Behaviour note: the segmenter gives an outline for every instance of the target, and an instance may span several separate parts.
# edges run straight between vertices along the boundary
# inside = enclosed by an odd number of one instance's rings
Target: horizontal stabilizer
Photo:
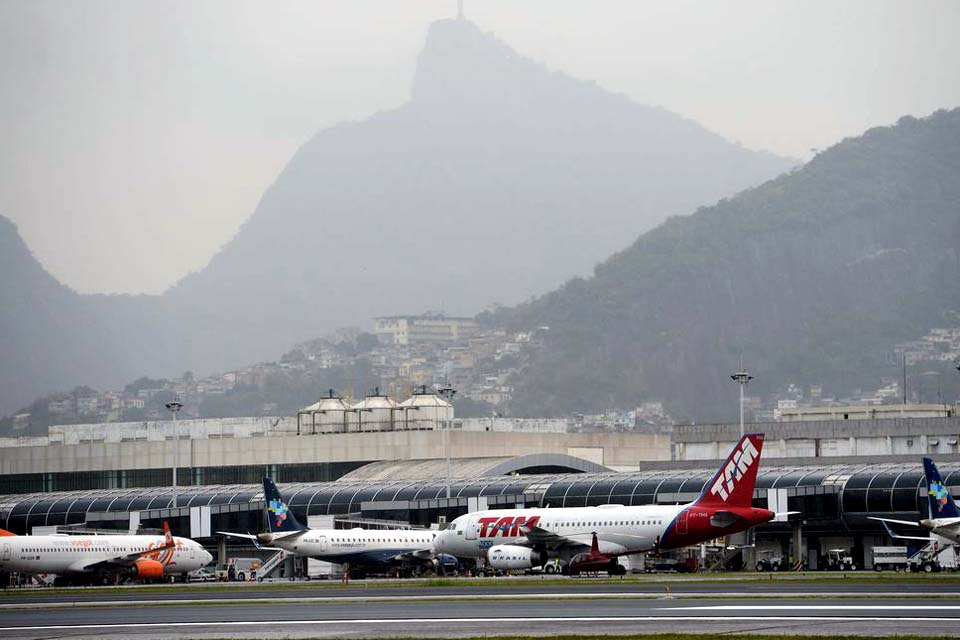
[[[234,538],[251,540],[254,541],[258,541],[258,537],[253,534],[244,534],[231,532],[217,531],[216,534],[217,535]]]
[[[915,521],[909,521],[894,519],[869,516],[868,515],[868,519],[879,521],[883,523],[890,523],[899,524],[917,527],[921,526],[919,522]]]

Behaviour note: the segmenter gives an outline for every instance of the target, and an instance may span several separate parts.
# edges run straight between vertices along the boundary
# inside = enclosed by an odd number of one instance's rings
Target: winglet
[[[175,545],[168,522],[164,520],[163,524],[165,541],[164,543],[164,547],[171,547]]]

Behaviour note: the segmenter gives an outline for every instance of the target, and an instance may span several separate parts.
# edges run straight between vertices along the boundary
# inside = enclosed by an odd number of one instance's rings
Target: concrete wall
[[[402,431],[308,436],[278,435],[267,437],[121,442],[97,442],[77,444],[20,447],[0,449],[0,474],[15,474],[161,468],[172,467],[175,459],[175,447],[179,447],[179,466],[184,467],[205,467],[242,465],[443,458],[445,454],[442,433],[429,431]],[[557,434],[490,432],[468,432],[450,431],[450,456],[455,458],[515,456],[542,453],[577,454],[572,452],[590,450],[592,459],[618,470],[637,469],[641,461],[670,460],[670,439],[663,435],[616,433]]]
[[[832,420],[795,423],[761,423],[748,425],[746,431],[766,433],[763,455],[767,458],[828,458],[832,457],[951,454],[960,453],[960,417],[944,418],[918,418],[867,420]],[[675,427],[673,436],[679,460],[716,460],[724,457],[739,439],[739,426],[724,424],[720,425],[686,425]]]

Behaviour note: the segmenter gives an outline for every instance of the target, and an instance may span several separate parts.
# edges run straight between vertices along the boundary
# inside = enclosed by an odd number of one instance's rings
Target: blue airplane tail
[[[272,479],[264,476],[263,483],[269,532],[273,533],[301,531],[305,529],[297,520],[292,512],[282,498],[280,493]]]
[[[930,518],[945,518],[960,517],[960,512],[953,500],[948,489],[944,486],[940,475],[933,461],[929,458],[923,458],[924,469],[927,481],[929,514]]]

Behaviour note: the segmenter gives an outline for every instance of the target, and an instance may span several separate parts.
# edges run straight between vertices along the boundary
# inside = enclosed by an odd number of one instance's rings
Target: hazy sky
[[[408,97],[415,61],[430,21],[456,14],[455,0],[306,2],[77,0],[0,0],[0,214],[13,218],[34,253],[57,278],[81,292],[160,292],[188,272],[201,268],[255,208],[259,198],[298,146],[319,129],[401,104]],[[850,1],[651,2],[513,1],[466,1],[466,16],[533,59],[643,102],[667,107],[743,145],[798,157],[906,114],[920,115],[960,105],[960,2]]]

